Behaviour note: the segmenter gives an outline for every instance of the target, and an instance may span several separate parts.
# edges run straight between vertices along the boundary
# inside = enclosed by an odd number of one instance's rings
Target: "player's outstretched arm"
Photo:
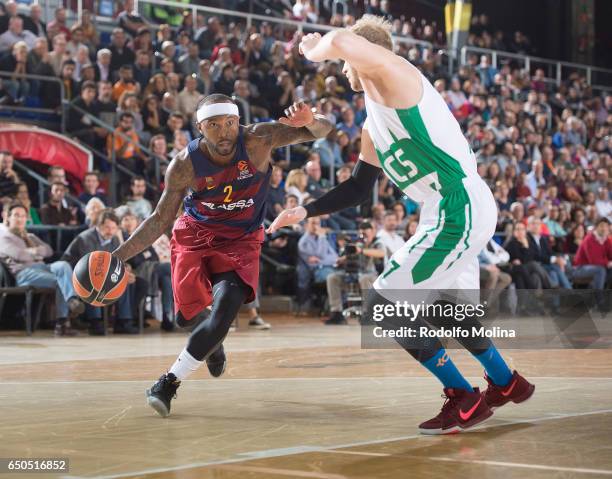
[[[165,188],[155,210],[148,218],[144,220],[129,238],[112,253],[123,262],[140,253],[151,245],[164,233],[171,227],[174,222],[177,213],[193,175],[193,168],[187,154],[183,151],[173,159],[168,167],[165,177]]]
[[[285,110],[285,117],[280,118],[278,122],[270,122],[254,124],[248,127],[252,134],[256,137],[266,140],[266,142],[271,149],[304,142],[312,141],[318,138],[324,137],[332,130],[333,126],[324,116],[318,114],[314,114],[306,104],[300,101],[293,104]]]
[[[316,216],[333,213],[362,203],[367,200],[379,176],[381,171],[374,147],[367,131],[365,128],[362,132],[362,148],[359,160],[356,165],[350,178],[332,189],[318,199],[308,204],[304,207],[300,206],[291,209],[283,210],[266,231],[272,233],[283,227],[298,223],[307,217]]]
[[[397,62],[399,57],[389,50],[381,46],[377,45],[350,31],[341,29],[330,32],[322,36],[318,33],[312,33],[304,36],[299,46],[300,51],[309,61],[320,62],[327,60],[342,60],[346,61],[357,70],[363,73],[378,73],[382,75],[387,68]]]

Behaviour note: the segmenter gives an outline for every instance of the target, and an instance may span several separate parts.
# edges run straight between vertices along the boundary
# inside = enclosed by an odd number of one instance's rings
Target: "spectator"
[[[342,109],[342,122],[337,125],[337,128],[341,131],[345,132],[348,136],[350,141],[355,140],[361,133],[361,129],[354,123],[355,117],[353,109],[349,106]]]
[[[66,191],[66,186],[61,182],[53,182],[51,186],[50,198],[48,202],[43,205],[40,209],[40,217],[43,224],[50,225],[64,226],[77,224],[76,213],[73,209],[64,206]]]
[[[118,102],[121,96],[125,92],[139,93],[138,84],[134,81],[133,74],[133,70],[132,65],[122,65],[119,70],[119,80],[113,85],[112,96],[113,101]]]
[[[164,234],[157,239],[152,245],[159,259],[155,272],[162,295],[162,305],[163,313],[161,325],[161,329],[168,332],[174,330],[173,314],[174,310],[173,295],[171,276],[171,252],[170,243],[168,237]]]
[[[99,35],[97,31],[96,26],[92,21],[92,16],[91,11],[87,9],[83,9],[82,14],[80,25],[83,30],[83,42],[89,47],[92,52],[96,50],[100,42]]]
[[[233,95],[238,97],[245,101],[250,108],[248,112],[251,119],[255,118],[255,120],[271,117],[269,111],[264,107],[264,103],[261,98],[256,99],[252,99],[249,86],[249,82],[246,80],[236,80],[234,83],[234,88]],[[238,102],[239,111],[241,118],[247,118],[242,102]]]
[[[76,65],[73,60],[69,59],[64,62],[62,66],[60,78],[63,84],[64,88],[64,99],[70,101],[76,98],[79,94],[79,90],[78,85],[73,78],[75,70]],[[58,104],[62,103],[61,102],[61,97],[58,91]]]
[[[75,63],[75,70],[73,76],[74,80],[78,82],[82,81],[84,72],[83,70],[90,67],[89,56],[89,51],[86,45],[81,44],[72,58]],[[91,81],[95,80],[95,72],[92,65],[92,72]]]
[[[182,151],[186,149],[189,143],[189,139],[185,130],[175,130],[174,132],[173,141],[171,145],[172,149],[169,154],[173,159],[177,155]]]
[[[130,187],[131,194],[125,204],[133,212],[140,221],[142,221],[150,216],[153,210],[151,203],[144,197],[146,190],[146,183],[144,178],[136,176],[131,178]]]
[[[120,28],[114,28],[111,37],[111,45],[109,49],[111,53],[110,69],[111,75],[124,65],[133,65],[135,58],[135,53],[128,47],[124,31]]]
[[[124,7],[123,11],[118,14],[117,18],[119,25],[126,33],[132,37],[136,37],[137,34],[140,28],[148,26],[144,20],[134,8],[134,0],[125,0],[123,7]]]
[[[376,266],[377,262],[381,262],[385,257],[385,247],[376,236],[376,232],[370,222],[362,222],[359,226],[359,232],[361,243],[356,246],[356,253],[359,259],[359,266],[358,281],[363,297],[367,291],[371,288],[379,273]],[[342,291],[346,273],[341,271],[335,271],[327,275],[326,282],[331,314],[329,319],[325,321],[325,325],[335,325],[346,324],[346,320],[342,314]],[[346,263],[347,259],[347,252],[341,252],[341,256],[337,258],[337,265],[340,266]]]
[[[142,136],[143,128],[144,127],[139,103],[137,94],[126,89],[121,95],[118,102],[117,113],[118,116],[125,112],[132,114],[134,122],[134,129],[140,138]]]
[[[602,290],[610,280],[610,273],[612,270],[612,240],[610,237],[609,221],[606,217],[598,220],[595,229],[587,234],[580,244],[574,259],[573,279],[591,278],[591,289]]]
[[[142,110],[142,115],[144,127],[144,131],[145,131],[152,135],[160,134],[163,130],[162,125],[165,125],[168,120],[168,116],[161,110],[157,96],[152,94],[145,98]]]
[[[178,109],[182,114],[191,123],[193,115],[197,108],[198,103],[205,97],[201,93],[197,91],[197,80],[195,74],[184,77],[184,88],[178,95]]]
[[[100,213],[106,208],[104,203],[97,197],[93,197],[86,203],[85,210],[86,220],[85,218],[85,223],[89,228],[97,224]]]
[[[197,75],[200,69],[200,62],[199,49],[198,44],[194,41],[190,40],[188,44],[187,51],[180,56],[178,60],[178,69],[181,74],[185,77],[193,75],[197,78]]]
[[[153,94],[157,98],[160,103],[163,98],[164,94],[168,88],[167,80],[165,76],[160,73],[156,73],[149,81],[149,83],[144,91],[145,98]]]
[[[136,59],[135,64],[133,70],[133,79],[137,82],[139,86],[138,91],[143,91],[147,86],[153,73],[151,62],[151,58],[150,54],[145,50],[141,49],[136,51]]]
[[[233,70],[233,66],[230,64],[224,64],[221,69],[221,75],[218,80],[214,81],[214,93],[220,93],[229,96],[232,94],[234,87],[234,83],[235,79]]]
[[[321,161],[321,166],[324,168],[328,168],[332,165],[337,168],[342,166],[344,164],[341,153],[341,149],[338,143],[338,130],[333,130],[324,138],[316,139],[313,145],[313,150],[319,154]]]
[[[72,57],[74,57],[80,48],[83,47],[87,48],[88,53],[89,51],[89,47],[83,43],[84,36],[82,27],[78,24],[74,24],[71,28],[71,32],[70,39],[67,43],[66,50],[68,54]]]
[[[27,233],[26,226],[28,212],[22,203],[14,203],[8,207],[7,225],[0,225],[0,257],[15,277],[16,285],[20,287],[25,286],[30,286],[55,289],[56,293],[55,301],[56,321],[55,332],[56,336],[72,336],[76,333],[70,328],[70,317],[83,313],[84,305],[77,296],[72,285],[72,268],[66,261],[59,261],[46,265],[43,260],[53,255],[53,249],[33,234]]]
[[[150,178],[154,178],[155,162],[159,162],[160,168],[165,165],[169,164],[168,152],[168,148],[167,143],[164,136],[160,134],[152,136],[149,144],[149,148],[153,154],[153,158],[150,158],[149,161],[146,161],[148,165],[147,172]]]
[[[384,216],[383,228],[376,235],[378,240],[383,247],[386,255],[385,257],[387,260],[406,243],[401,236],[397,234],[398,225],[396,212],[392,211],[387,211]]]
[[[37,68],[40,64],[45,54],[48,58],[49,53],[48,42],[46,37],[38,37],[35,42],[33,48],[28,52],[27,63],[27,70],[32,72],[36,72]],[[35,88],[32,94],[38,94],[38,90]],[[53,72],[51,68],[51,72],[46,76],[53,76]]]
[[[572,289],[572,285],[566,275],[566,258],[562,255],[553,256],[548,237],[541,234],[542,221],[534,215],[529,217],[527,226],[529,247],[535,260],[540,263],[548,275],[552,287],[558,287],[566,289]]]
[[[274,166],[272,170],[270,181],[270,185],[266,201],[267,207],[267,211],[266,218],[271,221],[275,219],[278,214],[283,210],[283,206],[285,202],[285,191],[282,185],[283,177],[283,170],[278,166]]]
[[[516,285],[517,289],[541,289],[545,285],[549,287],[548,276],[537,267],[536,259],[533,250],[529,248],[529,243],[525,225],[522,223],[515,223],[513,231],[513,236],[507,244],[506,249],[510,256],[510,260],[512,265],[511,274],[513,281]]]
[[[25,43],[20,41],[13,45],[11,53],[0,58],[0,71],[12,73],[11,77],[2,79],[2,88],[5,94],[0,100],[0,104],[4,104],[23,103],[30,90],[30,85],[23,75],[30,73],[27,68],[27,47]]]
[[[20,16],[15,16],[10,18],[8,26],[8,30],[0,35],[0,52],[9,51],[17,42],[24,42],[28,50],[33,48],[37,37],[32,32],[23,29],[23,20]]]
[[[98,93],[96,101],[96,107],[99,113],[100,120],[110,126],[115,124],[117,105],[112,99],[112,86],[110,82],[102,80],[98,81]]]
[[[315,152],[311,152],[309,161],[306,162],[304,169],[307,175],[308,179],[306,190],[309,196],[314,199],[320,198],[329,188],[329,184],[322,176],[320,161],[319,155]]]
[[[299,101],[303,101],[312,105],[315,104],[318,97],[314,75],[310,74],[306,74],[303,79],[302,84],[297,87],[295,91],[295,99]]]
[[[107,203],[107,199],[104,191],[100,187],[100,178],[98,173],[94,171],[90,171],[85,174],[83,181],[83,191],[78,197],[79,201],[80,201],[86,205],[93,198],[98,198],[103,204]]]
[[[41,220],[35,207],[33,207],[31,201],[27,185],[24,183],[17,183],[17,192],[15,196],[16,201],[22,204],[25,208],[28,213],[26,224],[27,226],[32,225],[37,225],[41,224]]]
[[[96,55],[97,60],[94,68],[96,72],[96,81],[102,81],[109,82],[112,80],[111,69],[112,51],[106,48],[103,48],[98,51]]]
[[[135,276],[135,281],[132,287],[128,289],[127,294],[131,294],[130,301],[133,308],[133,317],[138,317],[138,312],[137,307],[147,295],[157,295],[157,280],[155,273],[158,263],[158,257],[154,248],[150,246],[143,251],[132,257],[126,262]],[[136,216],[128,209],[122,214],[120,222],[122,238],[125,242],[136,229],[140,222]],[[145,319],[156,319],[151,312],[145,312]],[[167,327],[170,325],[163,325]]]
[[[480,271],[480,277],[481,285],[485,292],[489,308],[493,309],[502,291],[512,284],[512,276],[506,272],[510,256],[501,246],[491,239],[483,250],[478,256]]]
[[[306,230],[298,242],[298,253],[299,259],[297,267],[297,299],[298,305],[304,305],[310,296],[311,283],[320,283],[325,282],[327,277],[334,271],[334,266],[338,258],[337,254],[333,248],[325,232],[321,227],[321,223],[319,217],[311,217],[306,220]]]
[[[66,186],[68,185],[65,169],[61,166],[50,166],[47,172],[47,180],[49,184],[57,182],[61,183]]]
[[[134,118],[132,114],[128,112],[124,112],[119,117],[119,124],[112,135],[107,136],[107,153],[109,159],[115,158],[115,160],[120,162],[132,172],[142,172],[142,161],[140,158],[139,138],[134,128]]]
[[[177,131],[183,130],[184,124],[184,119],[181,113],[177,111],[173,111],[169,116],[165,127],[161,129],[161,133],[165,136],[167,143],[170,148],[173,146],[175,135]]]
[[[214,87],[213,84],[214,83],[210,75],[211,61],[206,59],[200,61],[199,65],[198,86],[198,90],[205,96],[212,93]]]
[[[307,191],[308,177],[303,170],[295,169],[288,173],[285,183],[285,188],[287,195],[294,195],[298,200],[298,205],[302,205],[310,196]]]
[[[99,215],[97,224],[77,236],[70,244],[61,258],[74,267],[79,260],[87,254],[94,251],[113,251],[120,245],[119,232],[119,220],[112,210],[103,210]],[[130,300],[132,296],[130,290],[135,282],[135,277],[130,267],[126,264],[126,274],[128,274],[128,290],[117,300],[117,316],[114,322],[114,334],[138,334],[138,329],[133,323],[133,312]],[[85,310],[86,318],[90,321],[89,334],[94,335],[101,335],[105,334],[102,323],[102,313],[101,308],[86,305]]]
[[[14,159],[12,154],[7,151],[0,151],[0,203],[3,205],[12,202],[17,192],[18,185],[20,181],[19,177],[13,167]]]
[[[559,219],[559,206],[552,206],[549,211],[547,216],[544,220],[545,225],[547,226],[552,236],[562,238],[568,234],[558,221]]]
[[[217,38],[221,31],[221,27],[219,19],[213,16],[208,19],[206,26],[198,30],[195,35],[195,40],[198,45],[200,52],[200,58],[208,58],[210,57]]]
[[[376,232],[383,229],[385,214],[386,210],[385,209],[385,205],[380,202],[373,205],[371,211],[371,222],[374,227]]]
[[[597,213],[601,218],[606,218],[611,221],[612,215],[612,203],[610,199],[609,191],[607,187],[600,187],[597,193],[597,198],[595,202]]]
[[[70,40],[70,31],[66,24],[66,10],[62,7],[58,7],[55,11],[55,15],[54,20],[48,23],[47,28],[47,32],[49,40],[53,41],[57,35],[63,34],[66,40]]]
[[[73,101],[73,105],[83,111],[83,113],[76,109],[69,109],[66,125],[67,132],[83,143],[93,148],[99,149],[106,137],[107,133],[105,129],[94,124],[91,117],[99,118],[99,104],[95,101],[96,93],[95,82],[85,82],[82,87],[80,97]]]
[[[62,72],[62,66],[64,62],[70,58],[66,48],[67,46],[67,42],[66,37],[62,34],[63,35],[58,35],[53,38],[53,50],[49,54],[49,62],[53,69],[55,76],[60,76]]]
[[[31,32],[37,37],[41,38],[46,38],[47,36],[46,24],[42,20],[42,10],[41,6],[37,3],[32,3],[30,7],[30,16],[23,16],[23,28]]]

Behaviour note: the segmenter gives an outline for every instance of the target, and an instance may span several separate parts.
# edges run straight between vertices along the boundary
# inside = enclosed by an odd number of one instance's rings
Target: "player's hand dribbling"
[[[310,108],[302,101],[298,101],[293,103],[290,107],[284,110],[286,116],[279,119],[279,123],[293,127],[298,128],[312,124],[314,121],[314,115]]]
[[[275,232],[279,230],[280,228],[298,223],[306,218],[306,210],[301,206],[299,206],[294,208],[283,210],[267,229],[266,232],[270,234]]]

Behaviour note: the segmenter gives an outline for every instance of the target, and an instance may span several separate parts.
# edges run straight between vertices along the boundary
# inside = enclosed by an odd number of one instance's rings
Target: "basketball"
[[[124,292],[127,286],[128,278],[123,262],[108,252],[104,251],[94,251],[86,255],[80,259],[74,269],[72,280],[75,291],[83,301],[93,306],[105,306],[111,304],[119,299]]]

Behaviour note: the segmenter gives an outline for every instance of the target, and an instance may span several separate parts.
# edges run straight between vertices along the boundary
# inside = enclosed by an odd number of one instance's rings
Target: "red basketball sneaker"
[[[511,401],[515,403],[520,403],[525,401],[533,395],[535,389],[535,385],[531,384],[521,375],[514,371],[511,379],[508,385],[502,387],[494,384],[492,380],[485,374],[485,378],[488,383],[488,387],[484,395],[486,402],[491,409],[500,407]]]
[[[493,413],[486,403],[483,395],[478,388],[474,388],[473,393],[463,389],[444,388],[444,396],[446,400],[439,414],[435,417],[419,425],[420,433],[433,435],[457,433],[472,427],[488,419]]]

